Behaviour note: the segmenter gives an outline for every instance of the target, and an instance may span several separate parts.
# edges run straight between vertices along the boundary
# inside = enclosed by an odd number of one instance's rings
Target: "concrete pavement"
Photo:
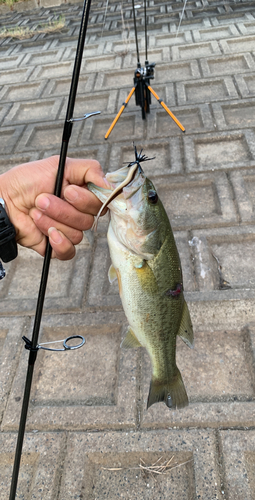
[[[17,499],[68,500],[163,499],[188,500],[203,499],[252,500],[255,496],[255,278],[254,263],[255,241],[255,9],[253,1],[188,0],[180,31],[176,34],[184,1],[148,1],[148,49],[150,62],[156,62],[155,77],[150,84],[187,129],[184,136],[152,95],[151,112],[144,122],[133,96],[107,142],[104,135],[132,86],[136,57],[131,2],[120,3],[110,0],[106,17],[104,2],[93,2],[74,116],[98,110],[102,115],[74,125],[68,156],[97,158],[106,173],[133,159],[133,142],[154,160],[145,164],[145,172],[155,183],[171,220],[183,265],[185,294],[191,312],[195,336],[195,348],[191,352],[180,340],[177,347],[177,360],[190,400],[190,407],[172,412],[162,403],[146,408],[151,369],[148,357],[142,349],[126,351],[119,347],[127,326],[116,286],[108,283],[107,273],[110,263],[106,239],[108,217],[100,221],[97,234],[86,233],[72,262],[52,262],[47,291],[40,341],[49,341],[80,333],[86,337],[86,346],[80,350],[67,353],[39,353],[36,362]],[[0,20],[1,26],[34,26],[63,14],[67,23],[61,33],[36,35],[28,40],[2,39],[0,45],[0,100],[1,134],[0,173],[17,164],[59,153],[61,139],[82,8],[81,3],[3,14]],[[7,276],[0,284],[0,420],[0,500],[6,500],[8,495],[27,364],[27,355],[21,337],[31,333],[43,259],[31,251],[20,248],[18,258],[7,266]],[[142,65],[145,58],[143,7],[137,7],[137,21]],[[151,474],[149,467],[156,463],[169,464],[161,474]]]

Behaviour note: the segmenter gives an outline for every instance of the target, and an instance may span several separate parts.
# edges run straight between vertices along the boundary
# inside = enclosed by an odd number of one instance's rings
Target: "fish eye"
[[[155,204],[156,204],[158,200],[158,196],[156,191],[152,190],[149,190],[148,193],[148,199],[150,203]]]

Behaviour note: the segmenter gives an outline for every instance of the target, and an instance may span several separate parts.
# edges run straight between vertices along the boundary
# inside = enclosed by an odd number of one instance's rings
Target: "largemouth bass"
[[[157,402],[164,401],[169,408],[181,408],[188,405],[188,399],[181,375],[176,363],[176,338],[178,334],[189,347],[193,347],[193,330],[188,308],[183,295],[183,280],[180,259],[169,220],[162,203],[153,184],[146,176],[138,162],[105,175],[112,189],[104,189],[89,183],[88,187],[110,210],[110,222],[107,236],[112,264],[108,273],[110,282],[117,278],[122,304],[130,326],[121,345],[122,348],[145,347],[150,357],[152,365],[152,375],[147,404],[147,408]]]

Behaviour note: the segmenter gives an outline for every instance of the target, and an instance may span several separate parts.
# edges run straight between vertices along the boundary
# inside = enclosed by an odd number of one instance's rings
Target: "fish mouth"
[[[126,211],[132,207],[130,206],[137,204],[138,199],[130,201],[137,192],[140,191],[144,184],[146,178],[141,168],[136,163],[131,166],[126,166],[116,171],[107,173],[106,178],[112,189],[101,188],[89,182],[87,186],[90,191],[94,193],[103,204],[97,216],[97,220],[106,206],[108,206],[113,213],[119,216],[126,218]]]

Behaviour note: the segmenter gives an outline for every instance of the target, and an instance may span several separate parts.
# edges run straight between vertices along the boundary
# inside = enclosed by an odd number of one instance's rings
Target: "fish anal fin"
[[[134,348],[141,347],[141,343],[139,342],[131,328],[129,326],[129,328],[126,335],[121,344],[121,348],[126,348],[124,349],[130,348]]]
[[[167,407],[171,409],[182,408],[189,405],[188,398],[184,384],[182,379],[181,374],[176,366],[176,373],[171,381],[167,382],[158,380],[152,377],[148,398],[147,405],[147,409],[155,403],[159,402],[164,401]]]
[[[108,273],[108,278],[110,283],[112,284],[117,278],[117,274],[115,269],[111,263]]]
[[[178,334],[188,347],[193,348],[194,346],[194,341],[193,328],[190,316],[190,314],[185,300],[184,303],[182,317],[179,329]]]

